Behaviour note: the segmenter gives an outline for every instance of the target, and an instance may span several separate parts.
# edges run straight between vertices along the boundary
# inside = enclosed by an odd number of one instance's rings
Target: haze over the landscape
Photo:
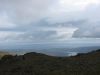
[[[0,47],[1,49],[18,48],[18,49],[26,47],[30,45],[32,46],[33,44],[33,50],[35,45],[40,46],[37,44],[39,44],[43,45],[44,43],[47,48],[48,46],[49,45],[47,44],[55,46],[53,45],[59,46],[59,44],[63,45],[67,47],[70,45],[72,46],[70,47],[79,46],[83,47],[86,46],[99,46],[100,44],[100,14],[99,16],[100,10],[100,0],[8,0],[0,0]],[[20,47],[21,46],[23,47]]]

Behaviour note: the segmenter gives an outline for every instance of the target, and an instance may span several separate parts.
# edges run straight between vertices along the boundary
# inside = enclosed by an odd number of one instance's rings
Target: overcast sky
[[[4,41],[27,42],[37,43],[38,42],[53,42],[71,40],[84,39],[87,41],[86,39],[93,39],[93,42],[100,42],[100,0],[0,0],[0,41]]]

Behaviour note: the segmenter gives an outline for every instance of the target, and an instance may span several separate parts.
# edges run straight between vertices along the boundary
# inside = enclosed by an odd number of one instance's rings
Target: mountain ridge
[[[56,57],[50,56],[43,54],[34,52],[26,53],[27,54],[16,56],[18,55],[12,56],[14,55],[5,55],[0,61],[0,75],[19,75],[17,74],[22,75],[100,75],[100,49],[92,52],[79,54],[75,56],[65,57]]]

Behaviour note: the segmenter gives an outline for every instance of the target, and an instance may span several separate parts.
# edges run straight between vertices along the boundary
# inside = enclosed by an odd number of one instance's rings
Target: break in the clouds
[[[99,16],[100,10],[100,1],[98,0],[0,0],[0,40],[2,41],[7,40],[7,41],[11,40],[24,41],[31,41],[35,42],[44,41],[50,42],[48,41],[59,41],[66,40],[72,38],[100,38],[100,14]]]

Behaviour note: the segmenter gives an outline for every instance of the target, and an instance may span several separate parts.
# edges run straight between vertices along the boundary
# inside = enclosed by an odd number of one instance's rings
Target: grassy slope
[[[100,52],[99,50],[97,51],[85,54],[80,54],[76,56],[72,57],[53,57],[42,54],[36,53],[32,52],[34,53],[28,53],[22,56],[10,56],[12,55],[4,56],[0,62],[0,75],[100,75]]]
[[[9,54],[8,52],[4,52],[0,51],[0,58],[1,58],[6,55],[10,55]]]

